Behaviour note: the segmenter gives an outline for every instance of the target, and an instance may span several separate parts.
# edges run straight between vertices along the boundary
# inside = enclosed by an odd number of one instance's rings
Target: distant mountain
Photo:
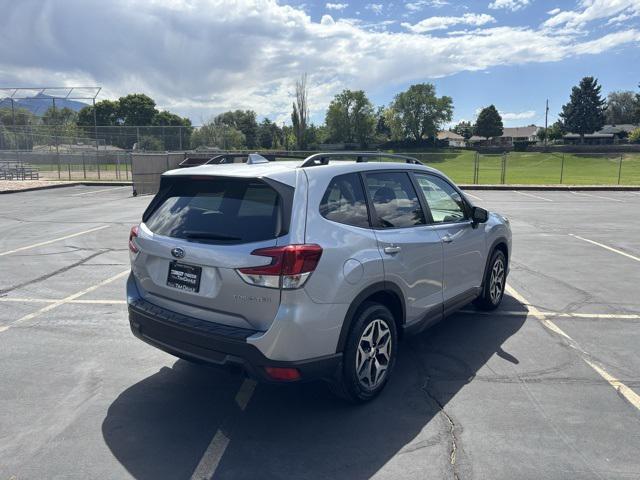
[[[46,111],[48,109],[53,106],[52,97],[45,94],[38,94],[34,96],[26,99],[15,100],[15,108],[23,108],[38,116],[42,116]],[[88,104],[79,101],[56,98],[55,103],[57,108],[61,109],[66,107],[77,112]],[[11,108],[11,100],[8,98],[0,99],[0,108]]]

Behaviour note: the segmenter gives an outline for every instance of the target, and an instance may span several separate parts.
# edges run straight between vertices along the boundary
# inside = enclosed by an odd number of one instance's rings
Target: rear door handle
[[[396,245],[390,245],[392,246],[387,246],[383,249],[386,254],[393,254],[397,253],[401,251],[401,247]]]
[[[451,235],[447,234],[441,238],[444,243],[452,243],[453,241],[453,237]]]

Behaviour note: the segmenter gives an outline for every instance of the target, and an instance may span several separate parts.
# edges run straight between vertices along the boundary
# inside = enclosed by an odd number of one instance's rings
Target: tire
[[[379,303],[365,302],[359,309],[345,346],[342,367],[337,379],[329,385],[331,390],[339,396],[353,403],[362,403],[373,399],[382,391],[387,383],[395,364],[398,345],[396,324],[394,318],[389,309]],[[369,347],[371,341],[375,342],[375,354]],[[385,366],[384,371],[379,367]]]
[[[495,250],[492,255],[487,269],[483,283],[483,289],[481,294],[474,303],[476,307],[482,310],[488,311],[496,309],[500,304],[504,295],[507,273],[506,269],[507,265],[506,258],[503,252],[499,250]]]

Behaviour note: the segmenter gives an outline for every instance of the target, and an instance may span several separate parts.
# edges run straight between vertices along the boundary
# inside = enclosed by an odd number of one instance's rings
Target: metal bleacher
[[[27,163],[12,161],[0,161],[0,180],[39,180],[39,173],[38,169]]]

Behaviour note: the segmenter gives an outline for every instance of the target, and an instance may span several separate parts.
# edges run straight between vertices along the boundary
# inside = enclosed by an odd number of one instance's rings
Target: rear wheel
[[[332,385],[332,391],[342,397],[353,402],[362,402],[370,400],[380,393],[386,384],[394,366],[397,349],[397,332],[394,318],[388,309],[382,304],[367,302],[360,309],[346,343],[343,359],[343,365],[339,377]]]
[[[502,251],[496,250],[493,254],[490,261],[488,269],[485,276],[483,290],[481,296],[475,301],[475,305],[482,310],[495,310],[500,304],[503,297],[506,284],[506,257]]]

